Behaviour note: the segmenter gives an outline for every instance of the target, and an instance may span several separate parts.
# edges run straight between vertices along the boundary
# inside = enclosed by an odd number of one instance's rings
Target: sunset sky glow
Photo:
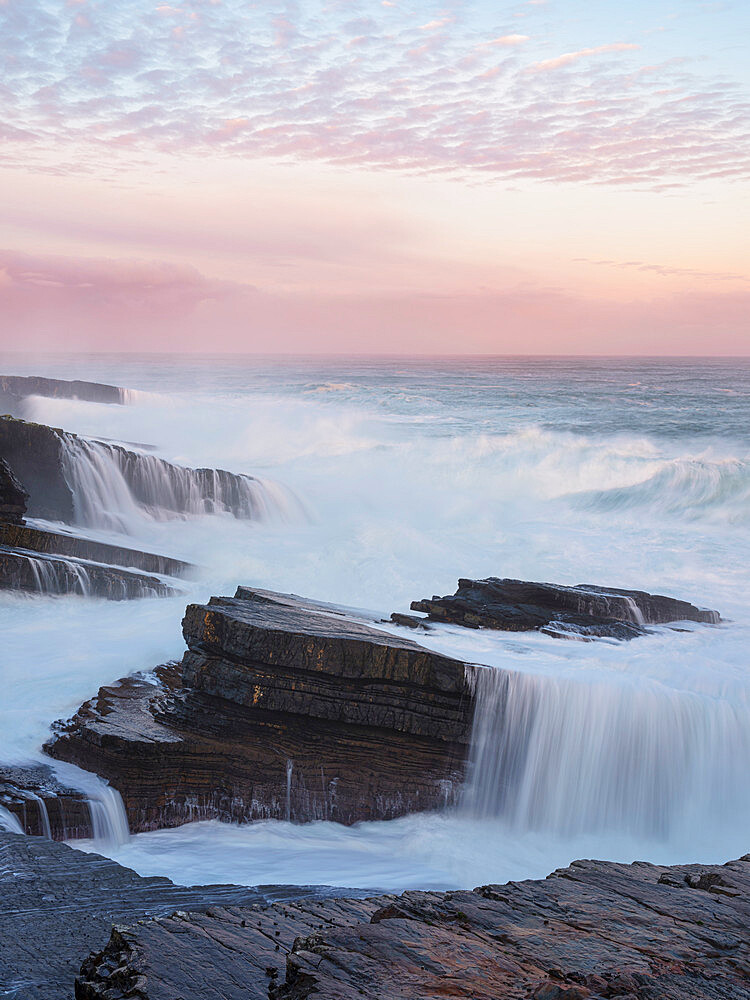
[[[511,3],[374,0],[255,4],[233,0],[0,0],[2,111],[0,115],[0,347],[69,350],[575,354],[750,354],[750,97],[748,93],[750,4],[737,2],[533,0]]]

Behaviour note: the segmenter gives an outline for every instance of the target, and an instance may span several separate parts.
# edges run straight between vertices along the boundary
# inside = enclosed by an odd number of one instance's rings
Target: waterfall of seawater
[[[90,797],[88,801],[91,816],[94,841],[104,847],[118,846],[127,842],[129,838],[129,828],[125,811],[121,796],[116,790],[108,786],[103,786],[95,797]]]
[[[60,557],[53,560],[28,555],[27,559],[38,592],[51,595],[68,593],[72,591],[85,596],[89,595],[91,591],[91,585],[89,575],[85,567],[73,560],[66,560]]]
[[[17,817],[5,807],[0,804],[0,828],[8,832],[22,834],[24,833],[23,827]]]
[[[746,703],[732,704],[724,699],[670,690],[644,682],[634,685],[616,679],[581,680],[472,668],[476,703],[469,773],[463,804],[469,815],[501,818],[519,831],[548,831],[559,835],[611,831],[665,838],[708,820],[734,822],[749,807],[746,776],[750,767],[750,712]]]
[[[119,447],[63,434],[63,472],[73,496],[76,521],[83,525],[130,533],[142,518],[166,520],[183,515],[230,513],[239,518],[254,520],[298,520],[303,508],[291,492],[278,484],[212,469],[192,469],[174,465],[151,455],[128,451]]]

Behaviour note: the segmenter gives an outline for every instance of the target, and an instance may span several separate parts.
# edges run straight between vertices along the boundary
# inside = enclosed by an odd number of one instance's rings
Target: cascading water
[[[96,775],[81,769],[74,765],[59,761],[50,761],[56,777],[63,784],[81,791],[86,799],[90,814],[94,845],[102,849],[127,844],[130,836],[129,827],[121,794]]]
[[[88,798],[88,802],[91,818],[94,842],[105,847],[110,847],[125,844],[129,838],[129,828],[121,796],[116,790],[108,786],[104,786],[94,795]]]
[[[24,834],[23,828],[17,817],[9,810],[0,804],[0,829],[11,833]]]
[[[72,492],[76,520],[79,524],[127,533],[136,533],[138,523],[144,519],[167,520],[178,516],[229,513],[240,519],[292,521],[300,516],[301,506],[290,492],[278,484],[268,483],[252,477],[213,469],[194,469],[178,466],[151,455],[130,451],[121,447],[62,433],[64,477]]]
[[[463,802],[464,811],[473,816],[501,818],[518,831],[546,831],[562,835],[614,831],[663,839],[706,820],[736,822],[738,815],[749,809],[746,776],[750,767],[750,711],[746,703],[669,690],[641,680],[637,685],[621,679],[585,680],[525,674],[485,668],[470,668],[476,703],[468,779]]]
[[[28,555],[26,558],[38,592],[51,595],[75,592],[87,597],[91,592],[91,585],[88,572],[84,566],[74,560],[50,559]]]

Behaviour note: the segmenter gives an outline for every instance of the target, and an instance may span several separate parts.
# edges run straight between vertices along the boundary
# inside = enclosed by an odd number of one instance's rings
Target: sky
[[[465,354],[750,354],[750,4],[745,0],[537,0],[430,3],[396,0],[266,3],[223,0],[0,0],[0,346],[7,350]]]

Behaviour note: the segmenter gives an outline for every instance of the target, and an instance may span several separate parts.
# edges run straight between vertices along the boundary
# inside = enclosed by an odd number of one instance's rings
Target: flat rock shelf
[[[153,916],[166,916],[179,911],[204,911],[213,906],[266,906],[270,901],[334,895],[348,890],[331,890],[324,887],[276,886],[254,888],[226,885],[181,887],[162,877],[143,878],[131,870],[97,854],[86,854],[42,838],[0,832],[0,996],[23,1000],[72,1000],[76,975],[89,952],[102,948],[115,924],[132,923]]]
[[[643,863],[628,865],[580,860],[542,880],[484,886],[469,892],[407,892],[400,896],[277,903],[265,909],[217,906],[196,914],[181,913],[113,931],[108,945],[85,961],[75,987],[78,1000],[175,1000],[200,1000],[211,995],[227,1000],[362,1000],[404,1000],[450,998],[465,1000],[722,1000],[750,998],[750,856],[721,866],[661,867]]]

